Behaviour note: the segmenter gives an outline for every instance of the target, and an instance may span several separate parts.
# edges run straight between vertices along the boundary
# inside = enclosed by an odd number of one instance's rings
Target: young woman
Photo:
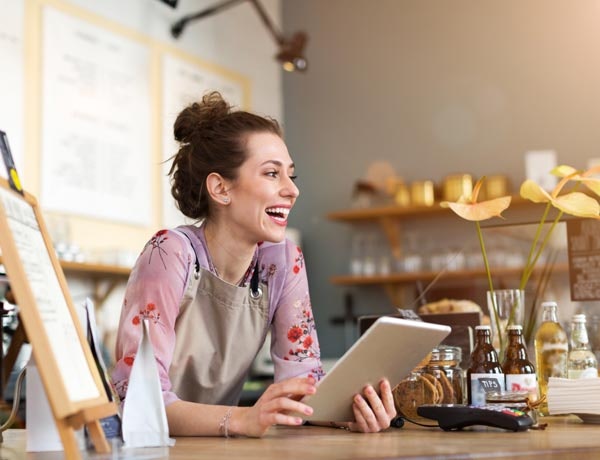
[[[117,361],[113,376],[119,395],[124,398],[144,319],[149,320],[171,435],[228,435],[262,436],[273,424],[300,425],[303,420],[291,413],[312,414],[312,409],[298,400],[319,390],[316,383],[323,375],[303,256],[299,248],[284,237],[288,216],[299,194],[295,183],[294,167],[276,121],[243,111],[233,111],[218,93],[211,93],[181,112],[175,122],[174,133],[180,147],[171,167],[172,193],[182,213],[201,223],[157,232],[145,246],[130,276],[123,304],[116,349]],[[369,385],[352,403],[356,421],[346,424],[353,431],[376,432],[388,427],[395,411],[389,382],[383,380],[379,389],[381,396]],[[271,352],[275,367],[275,383],[270,385],[253,407],[237,407],[244,381],[269,329],[272,337]]]

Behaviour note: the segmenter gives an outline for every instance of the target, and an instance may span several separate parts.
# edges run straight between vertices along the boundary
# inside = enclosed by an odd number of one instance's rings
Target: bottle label
[[[537,378],[536,374],[506,374],[506,390],[511,392],[516,391],[527,391],[531,396],[535,396],[533,400],[536,400],[538,396],[538,391]]]
[[[471,398],[470,405],[477,406],[482,406],[486,404],[486,393],[491,392],[499,392],[505,390],[505,381],[504,374],[474,373],[470,375]]]
[[[586,369],[568,370],[568,378],[571,379],[598,378],[598,371],[595,367],[591,367]]]
[[[550,351],[563,351],[567,352],[568,350],[568,343],[566,342],[556,342],[552,343],[544,343],[541,348],[542,353]]]

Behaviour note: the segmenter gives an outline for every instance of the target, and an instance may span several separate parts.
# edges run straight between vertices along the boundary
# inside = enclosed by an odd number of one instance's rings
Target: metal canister
[[[473,186],[473,177],[469,174],[456,174],[446,176],[443,182],[443,199],[447,201],[457,201],[462,196],[468,196],[471,194]]]
[[[508,180],[507,176],[501,175],[495,175],[491,176],[487,176],[483,184],[484,191],[484,195],[485,199],[492,199],[497,198],[508,195],[509,191],[509,187]]]
[[[411,183],[410,193],[411,203],[414,206],[433,206],[435,202],[435,198],[434,185],[433,181],[429,180],[424,180],[420,181],[415,181]]]

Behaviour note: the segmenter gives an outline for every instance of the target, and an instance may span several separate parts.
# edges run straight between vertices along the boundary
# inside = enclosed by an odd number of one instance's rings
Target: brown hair
[[[236,180],[238,169],[248,157],[245,147],[246,136],[251,133],[268,132],[281,136],[281,130],[278,121],[244,111],[236,111],[224,100],[219,92],[212,92],[205,95],[200,103],[194,103],[184,109],[178,116],[174,125],[174,138],[180,145],[179,151],[172,157],[173,162],[169,172],[171,179],[171,193],[182,213],[191,219],[200,219],[208,216],[210,212],[210,203],[205,188],[206,178],[211,173],[217,173],[229,180]]]

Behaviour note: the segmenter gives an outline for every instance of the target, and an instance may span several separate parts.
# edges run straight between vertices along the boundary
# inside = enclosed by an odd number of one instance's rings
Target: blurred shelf
[[[376,207],[351,209],[336,211],[327,214],[327,218],[331,220],[346,222],[375,221],[388,218],[400,219],[403,218],[422,217],[449,214],[453,213],[450,209],[441,207],[439,201],[430,206],[407,206],[389,205]],[[511,202],[511,207],[517,206],[532,205],[531,201],[523,199],[518,195],[513,195]]]
[[[127,267],[115,265],[85,263],[59,260],[60,265],[66,277],[67,276],[75,276],[90,279],[93,283],[93,292],[92,297],[97,308],[100,307],[107,298],[113,291],[119,283],[126,282],[132,270]],[[2,259],[0,255],[0,263],[2,263]]]
[[[345,223],[353,225],[367,223],[379,224],[386,237],[390,248],[391,255],[395,260],[399,260],[403,257],[402,241],[403,225],[409,222],[415,222],[434,217],[452,218],[447,225],[456,226],[469,224],[469,222],[454,215],[452,210],[440,207],[440,202],[436,202],[431,206],[401,206],[393,204],[363,208],[348,209],[336,211],[326,214],[329,220]],[[396,304],[402,297],[404,288],[419,282],[429,282],[435,279],[450,281],[461,281],[469,279],[479,279],[487,276],[483,268],[464,270],[447,270],[442,273],[430,271],[392,273],[384,276],[380,275],[370,276],[337,275],[330,278],[330,282],[335,285],[350,286],[383,286]],[[512,195],[510,207],[503,213],[505,220],[502,225],[510,225],[518,223],[539,222],[539,217],[535,214],[544,212],[545,206],[522,198],[518,195]],[[520,278],[522,268],[492,268],[493,279],[504,278]],[[565,272],[569,270],[567,263],[555,266],[555,272]],[[552,219],[556,214],[552,209],[547,218]],[[486,223],[482,223],[482,227],[487,227]],[[541,273],[541,269],[537,269],[536,273]],[[513,209],[517,213],[510,213]],[[495,222],[494,227],[499,227]]]
[[[406,285],[421,281],[431,281],[437,277],[444,280],[459,280],[473,278],[485,278],[487,275],[485,269],[480,269],[458,270],[441,272],[426,271],[414,272],[392,273],[388,275],[360,276],[350,275],[338,275],[330,278],[331,283],[336,285],[353,286],[384,285],[393,284],[401,285],[406,283]],[[522,268],[492,268],[492,276],[494,279],[504,277],[520,277],[522,272]],[[556,264],[553,269],[553,273],[564,273],[569,271],[567,262]],[[543,269],[542,267],[535,269],[534,274],[540,274]]]
[[[105,278],[109,277],[120,278],[126,278],[130,275],[131,269],[127,267],[116,265],[111,265],[92,263],[84,263],[60,260],[60,264],[66,274],[71,274],[84,276],[94,278]]]

